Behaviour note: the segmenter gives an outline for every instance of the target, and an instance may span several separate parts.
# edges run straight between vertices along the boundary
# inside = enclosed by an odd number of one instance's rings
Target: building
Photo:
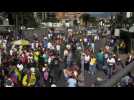
[[[56,12],[56,18],[59,20],[61,20],[65,18],[65,12]]]
[[[76,20],[78,20],[82,13],[83,12],[66,12],[65,15],[65,19],[72,20],[78,19]]]
[[[40,23],[41,22],[46,21],[50,21],[54,19],[55,20],[57,20],[61,22],[68,22],[76,20],[79,20],[79,17],[85,12],[34,12],[34,17],[36,20],[36,21]]]
[[[0,12],[0,25],[9,25],[9,21],[7,17],[7,14],[4,12]]]
[[[46,21],[50,21],[54,19],[56,19],[56,13],[54,12],[34,12],[34,17],[38,23],[40,23]]]
[[[82,12],[56,12],[56,15],[57,19],[67,21],[79,20],[79,17],[84,13]]]
[[[133,13],[131,12],[126,12],[126,17],[128,18],[132,17]]]

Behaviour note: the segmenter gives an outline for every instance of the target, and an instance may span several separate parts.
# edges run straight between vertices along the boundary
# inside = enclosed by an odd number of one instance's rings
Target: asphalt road
[[[85,70],[84,77],[85,77],[84,80],[84,87],[93,87],[95,84],[96,86],[102,84],[107,81],[107,77],[105,76],[104,72],[100,71],[97,70],[97,71],[96,75],[92,76],[87,72]],[[36,34],[37,34],[37,35],[41,40],[43,36],[43,34],[46,32],[43,30],[34,30],[32,31],[27,32],[29,33],[25,32],[24,35],[25,37],[32,40],[33,38],[33,33]],[[59,79],[56,83],[58,87],[65,87],[66,86],[66,82],[65,82],[63,73],[64,65],[65,64],[61,63],[60,66],[62,73],[61,72],[61,77],[59,77]],[[106,40],[107,39],[103,38],[101,39],[97,41],[96,41],[95,45],[95,49],[97,52],[101,49],[99,48],[104,48]],[[75,54],[73,60],[74,58],[75,63],[76,61],[76,60],[79,56],[79,54]],[[98,77],[102,79],[103,81],[102,82],[98,82],[97,79]],[[62,55],[61,56],[62,58]]]

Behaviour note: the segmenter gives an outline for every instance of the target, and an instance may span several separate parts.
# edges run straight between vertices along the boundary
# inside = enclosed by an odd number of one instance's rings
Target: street
[[[118,13],[115,17],[111,15],[108,17],[104,17],[104,18],[92,16],[88,13],[80,12],[60,12],[56,13],[53,12],[49,14],[45,12],[39,12],[40,18],[37,12],[33,12],[25,13],[19,12],[21,13],[13,13],[15,18],[15,25],[2,25],[5,29],[3,32],[1,28],[0,41],[0,87],[99,87],[104,86],[108,87],[110,86],[125,87],[134,86],[133,64],[134,58],[133,37],[134,39],[132,27],[130,27],[131,31],[124,29],[127,25],[117,19],[121,18],[125,20],[122,13]],[[24,18],[24,16],[27,23],[24,23]]]

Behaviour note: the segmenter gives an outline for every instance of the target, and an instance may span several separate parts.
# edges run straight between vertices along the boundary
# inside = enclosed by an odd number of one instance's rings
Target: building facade
[[[79,17],[85,12],[34,12],[34,18],[39,22],[48,21],[49,20],[56,19],[60,22],[67,22],[77,20],[79,20]]]
[[[68,21],[79,20],[79,17],[85,12],[56,12],[56,15],[57,19],[62,20]]]

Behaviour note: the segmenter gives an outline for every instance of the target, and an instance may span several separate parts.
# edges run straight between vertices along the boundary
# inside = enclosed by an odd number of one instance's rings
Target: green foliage
[[[85,26],[87,26],[90,19],[90,15],[88,14],[83,14],[80,16],[80,20],[81,18]]]
[[[18,28],[22,25],[26,26],[27,27],[37,27],[38,25],[38,24],[35,20],[33,16],[33,12],[10,12],[11,16],[12,14],[12,19],[14,23],[14,25]]]
[[[93,25],[97,25],[97,21],[95,17],[92,17],[88,14],[83,14],[80,16],[80,20],[81,18],[85,26],[89,25],[88,24],[88,23],[92,23]]]

